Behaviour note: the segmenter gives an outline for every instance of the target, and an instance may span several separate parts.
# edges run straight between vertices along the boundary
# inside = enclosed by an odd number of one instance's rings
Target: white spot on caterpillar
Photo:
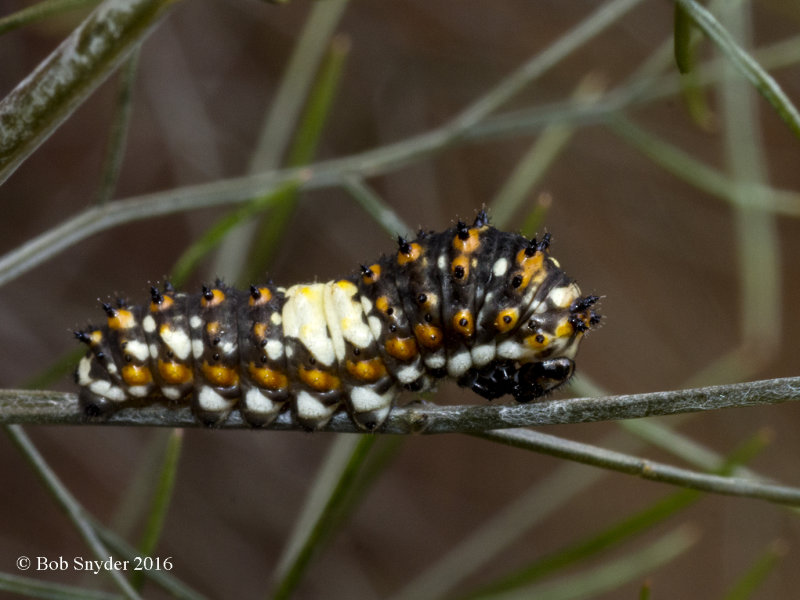
[[[117,375],[119,372],[117,367],[115,363],[109,361],[106,365],[106,369],[109,374],[113,375]]]
[[[197,396],[198,405],[201,409],[212,412],[224,412],[230,409],[234,401],[225,398],[211,387],[209,386],[202,386]]]
[[[305,391],[300,391],[296,398],[296,410],[298,418],[304,419],[318,422],[315,424],[319,427],[323,426],[329,419],[333,413],[338,407],[338,403],[330,406],[326,406],[311,394]]]
[[[502,257],[494,263],[492,271],[495,277],[502,277],[507,272],[508,268],[508,261],[506,258]]]
[[[380,338],[382,331],[382,324],[380,320],[377,316],[368,316],[368,323],[373,336],[376,339]]]
[[[162,386],[160,390],[163,396],[169,400],[176,401],[182,398],[183,395],[180,388],[175,386]]]
[[[279,412],[280,405],[276,405],[273,401],[256,388],[250,388],[246,393],[244,397],[244,402],[247,410],[262,415],[268,415]]]
[[[379,394],[368,387],[360,386],[352,389],[350,397],[350,402],[355,412],[367,412],[379,410],[390,407],[393,401],[396,389],[392,388],[387,392],[383,394]]]
[[[441,351],[425,357],[425,365],[432,369],[437,369],[441,368],[445,366],[447,361],[445,353]]]
[[[568,308],[576,298],[581,294],[575,283],[570,285],[552,289],[548,294],[548,298],[557,308]]]
[[[372,311],[373,305],[370,299],[365,295],[361,295],[360,300],[364,314],[368,314]]]
[[[92,359],[91,357],[83,356],[80,361],[77,369],[78,381],[79,386],[85,386],[89,385],[92,381],[90,374]]]
[[[189,324],[190,322],[190,327],[193,329],[199,329],[203,326],[203,322],[202,318],[196,315],[193,315],[190,319]]]
[[[140,398],[145,397],[150,393],[150,386],[146,385],[139,385],[133,386],[128,388],[128,394],[131,396]]]
[[[140,362],[143,362],[147,360],[149,356],[149,349],[145,343],[137,340],[133,340],[126,342],[125,351]]]
[[[127,396],[121,388],[117,386],[112,386],[110,382],[102,380],[94,380],[88,387],[89,390],[95,394],[102,397],[115,402],[124,402],[127,398]]]
[[[440,254],[437,260],[437,267],[442,271],[447,271],[448,269],[448,263],[446,254],[442,253],[444,254]]]
[[[270,320],[272,324],[276,326],[280,326],[282,322],[282,318],[281,314],[277,310],[270,315]]]
[[[200,339],[196,339],[191,341],[192,354],[195,359],[199,359],[202,358],[204,351],[204,342]]]
[[[497,356],[509,359],[520,359],[529,358],[535,356],[535,353],[531,351],[523,344],[513,339],[508,339],[497,346]]]
[[[324,297],[325,284],[311,284],[309,285],[296,285],[289,288],[286,292],[286,302],[283,308],[283,328],[285,336],[298,339],[309,351],[313,357],[323,365],[328,367],[334,364],[336,357],[333,344],[328,332],[328,325],[325,314]]]
[[[398,380],[403,384],[407,384],[411,383],[415,381],[421,377],[423,373],[416,365],[412,365],[408,366],[404,366],[398,370],[396,376]]]
[[[267,355],[270,359],[274,361],[280,359],[283,355],[283,345],[280,341],[275,339],[270,339],[267,343],[265,348]]]
[[[237,351],[237,345],[232,342],[225,342],[221,347],[222,353],[225,355],[231,355]]]
[[[160,331],[160,336],[163,341],[172,351],[179,360],[186,360],[189,356],[192,348],[192,344],[186,332],[180,329],[174,329],[167,327],[162,327]]]
[[[472,361],[476,367],[481,367],[491,362],[495,358],[496,352],[494,343],[489,344],[485,344],[474,347],[471,351]]]
[[[466,350],[449,357],[447,364],[448,373],[451,377],[456,378],[467,372],[472,365],[472,359],[470,351]]]
[[[358,292],[357,286],[347,280],[330,281],[325,286],[324,302],[325,306],[325,315],[330,335],[338,360],[344,360],[346,352],[345,340],[358,348],[366,348],[371,344],[373,337],[369,327],[363,317],[363,309],[359,301],[353,299]]]
[[[149,345],[149,349],[150,357],[155,360],[159,357],[159,348],[157,344],[154,343]]]
[[[361,349],[367,348],[372,342],[374,338],[369,325],[364,321],[364,312],[361,303],[353,298],[359,290],[353,283],[342,281],[329,283],[330,294],[326,299],[326,303],[329,298],[334,314],[334,320],[338,316],[338,323],[343,339],[349,342],[354,346]],[[344,359],[345,349],[343,344],[340,355],[337,347],[337,355],[340,360]]]
[[[143,320],[142,323],[143,328],[146,333],[153,333],[156,329],[156,323],[154,319],[151,315],[146,315]]]

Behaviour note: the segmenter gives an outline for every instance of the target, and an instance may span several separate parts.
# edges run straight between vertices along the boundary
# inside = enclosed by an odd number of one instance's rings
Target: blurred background
[[[368,186],[408,227],[441,230],[488,204],[512,231],[527,223],[553,234],[552,253],[586,293],[602,295],[603,326],[583,343],[574,384],[558,392],[559,397],[642,392],[797,375],[800,292],[800,142],[771,106],[745,83],[682,87],[671,56],[674,4],[647,2],[615,16],[610,24],[546,71],[493,114],[512,115],[512,126],[493,136],[488,127],[366,180]],[[519,567],[589,537],[674,492],[673,488],[614,473],[604,473],[466,436],[448,435],[375,442],[390,458],[345,523],[310,565],[296,598],[355,598],[422,597],[431,569],[498,515],[517,505],[531,522],[511,527],[516,535],[483,562],[447,583],[436,596],[458,597]],[[331,26],[344,67],[312,161],[344,157],[400,142],[441,127],[591,16],[601,3],[500,0],[489,3],[352,0]],[[241,0],[179,3],[142,46],[132,93],[131,124],[114,199],[246,175],[259,141],[299,39],[317,4],[296,0],[284,5]],[[173,557],[175,575],[208,597],[261,597],[335,436],[326,434],[186,430],[173,501],[156,555]],[[149,285],[172,273],[177,257],[231,208],[221,207],[140,220],[90,237],[0,288],[0,381],[4,387],[21,387],[77,347],[70,330],[101,318],[96,299],[116,294],[146,302]],[[646,574],[655,598],[719,598],[764,555],[778,562],[752,598],[793,598],[800,583],[800,523],[793,512],[758,500],[707,496],[640,536],[554,576],[559,582],[638,552],[665,533],[687,522],[698,537],[690,549]],[[5,253],[89,207],[98,194],[120,80],[113,74],[0,189],[0,253]],[[26,427],[27,432],[61,479],[90,512],[135,542],[164,431],[98,427]],[[282,285],[341,276],[393,249],[393,238],[343,187],[301,191],[286,218],[263,275]],[[0,454],[5,492],[0,499],[0,571],[15,573],[17,555],[90,556],[89,551],[15,447],[0,435]],[[770,431],[770,445],[747,466],[786,485],[800,485],[800,407],[787,404],[656,420],[725,457],[759,432]],[[800,97],[800,5],[783,0],[743,3],[728,25],[764,64],[796,105]],[[85,8],[17,29],[0,37],[0,94],[5,96],[86,16]],[[656,448],[613,423],[551,427],[545,431],[695,469],[671,448]],[[189,277],[188,290],[218,275],[231,282],[250,246],[228,241]],[[708,41],[698,40],[696,78],[725,78]],[[433,400],[439,403],[479,403],[478,397],[445,382]],[[637,577],[592,598],[636,597],[645,577]],[[72,572],[30,575],[45,580],[93,586],[96,579]],[[618,111],[596,116],[573,108],[627,98]],[[66,373],[47,387],[73,390]],[[0,11],[8,15],[26,3],[5,0]],[[549,496],[556,504],[536,519],[537,507]],[[565,495],[553,480],[577,489]],[[515,196],[508,181],[522,182]],[[151,586],[146,597],[163,597]]]

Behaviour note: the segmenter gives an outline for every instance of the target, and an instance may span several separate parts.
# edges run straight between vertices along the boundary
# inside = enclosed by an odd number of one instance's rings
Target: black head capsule
[[[407,255],[411,254],[411,246],[407,240],[403,236],[398,236],[398,248],[400,253]]]
[[[157,287],[153,286],[150,289],[151,299],[152,303],[156,305],[160,305],[164,302],[164,297],[158,289]]]

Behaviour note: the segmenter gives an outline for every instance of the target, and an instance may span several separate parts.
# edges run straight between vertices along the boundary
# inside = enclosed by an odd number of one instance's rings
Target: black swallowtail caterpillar
[[[122,407],[165,399],[172,402],[190,401],[194,415],[208,425],[221,423],[236,406],[250,425],[265,426],[287,407],[301,425],[313,429],[323,427],[342,403],[357,426],[370,431],[383,424],[400,389],[430,390],[438,378],[450,376],[489,400],[511,393],[518,402],[532,401],[570,379],[580,340],[601,318],[593,309],[598,296],[585,296],[549,254],[550,234],[538,240],[496,230],[481,211],[471,226],[462,222],[441,233],[421,232],[415,241],[399,238],[397,252],[360,269],[360,274],[326,283],[299,284],[288,288],[256,284],[247,292],[232,289],[219,282],[197,294],[177,293],[168,283],[163,291],[153,287],[149,306],[103,303],[108,325],[74,332],[90,348],[75,372],[81,406],[88,416],[106,415]]]

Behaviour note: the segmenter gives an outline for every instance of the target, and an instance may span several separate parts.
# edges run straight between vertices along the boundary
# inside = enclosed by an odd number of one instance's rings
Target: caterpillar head
[[[572,283],[564,288],[556,288],[540,303],[523,325],[510,332],[508,337],[498,344],[496,356],[493,361],[479,369],[472,369],[459,380],[460,385],[471,388],[477,393],[490,400],[509,394],[514,396],[515,400],[525,403],[541,397],[554,390],[571,378],[575,368],[574,358],[584,334],[599,323],[601,317],[593,308],[599,298],[593,295],[582,297],[576,285]]]

